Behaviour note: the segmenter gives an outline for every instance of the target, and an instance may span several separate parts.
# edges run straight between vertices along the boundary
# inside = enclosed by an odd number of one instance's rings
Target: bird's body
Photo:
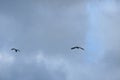
[[[13,50],[16,52],[20,52],[20,50],[15,48],[10,49]]]
[[[72,47],[71,50],[75,49],[79,49],[84,50],[84,48],[76,46],[74,47]]]

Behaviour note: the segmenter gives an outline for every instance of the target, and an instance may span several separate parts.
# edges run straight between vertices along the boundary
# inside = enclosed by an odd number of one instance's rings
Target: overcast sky
[[[119,50],[120,44],[120,15],[120,0],[0,0],[0,80],[120,80],[120,48]],[[85,51],[79,50],[75,50],[71,51],[70,48],[77,45],[85,48]],[[21,50],[21,52],[16,53],[10,50],[10,49],[14,47]]]

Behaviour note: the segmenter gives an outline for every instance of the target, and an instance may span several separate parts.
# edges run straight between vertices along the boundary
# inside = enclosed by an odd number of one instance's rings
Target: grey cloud
[[[14,1],[16,2],[12,2],[5,4],[11,6],[10,8],[8,7],[6,9],[2,9],[8,11],[12,14],[7,14],[13,17],[14,21],[16,21],[15,26],[16,27],[11,27],[12,25],[6,27],[8,28],[10,27],[15,31],[14,34],[10,35],[7,33],[3,33],[9,35],[6,35],[12,37],[12,35],[16,35],[17,36],[13,37],[13,42],[11,43],[14,43],[19,46],[22,47],[28,51],[30,51],[30,52],[40,48],[44,49],[47,51],[52,53],[55,49],[59,51],[64,50],[65,46],[64,44],[66,44],[66,47],[71,46],[73,45],[68,45],[72,42],[73,43],[75,43],[75,41],[80,43],[84,42],[84,41],[79,38],[78,37],[78,36],[82,38],[82,37],[85,38],[84,35],[86,30],[84,29],[88,26],[84,25],[86,18],[84,14],[83,17],[79,15],[80,12],[78,7],[72,7],[74,9],[72,9],[73,11],[70,10],[71,7],[66,8],[65,9],[53,8],[54,7],[50,8],[49,6],[40,5],[41,3],[40,4],[36,3],[32,1],[26,2],[20,1]],[[78,28],[81,27],[82,31],[83,32],[79,32]],[[12,33],[12,31],[7,31],[10,33]],[[57,43],[60,43],[61,41],[61,46],[60,44],[58,45]],[[79,16],[78,18],[73,18],[76,17]],[[71,13],[71,12],[75,12],[75,13]],[[78,13],[77,15],[76,13],[77,11]],[[54,6],[57,7],[57,6],[58,5]],[[26,45],[26,46],[24,45],[25,43]],[[82,13],[84,12],[83,10]],[[77,35],[80,34],[82,35]],[[52,45],[53,47],[50,46]],[[37,6],[35,5],[37,4]],[[83,22],[80,22],[81,21]],[[74,36],[75,35],[77,36]]]
[[[0,78],[2,80],[7,80],[11,79],[16,80],[22,80],[20,79],[25,80],[50,80],[48,79],[55,80],[59,80],[63,79],[61,80],[66,80],[66,75],[62,69],[62,67],[57,68],[55,69],[51,69],[52,65],[56,65],[56,63],[52,63],[52,61],[49,62],[49,59],[45,58],[41,62],[37,62],[37,60],[35,56],[28,57],[22,56],[18,55],[20,56],[15,57],[17,56],[14,56],[14,61],[12,63],[8,62],[4,62],[4,64],[2,64],[0,68],[1,68],[0,71],[1,69],[0,75],[1,73]],[[7,61],[7,57],[6,55],[6,59]],[[61,66],[63,66],[62,64]],[[4,56],[5,58],[5,55]]]
[[[0,3],[0,61],[0,80],[81,80],[119,80],[119,72],[120,74],[119,67],[119,2],[116,0],[109,1],[105,0],[106,1],[100,0],[91,0],[93,1],[83,0],[54,0],[49,1],[47,0],[10,0],[1,0]],[[71,51],[70,48],[75,45],[79,45],[85,47],[86,51],[85,52]],[[10,51],[11,47],[18,47],[21,51],[20,53],[16,54]],[[43,53],[39,53],[39,51],[43,51]]]

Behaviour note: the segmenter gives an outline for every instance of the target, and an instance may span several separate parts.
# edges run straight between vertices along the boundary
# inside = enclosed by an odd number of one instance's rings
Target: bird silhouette
[[[16,52],[20,52],[20,50],[15,48],[10,49],[13,50]]]
[[[78,49],[85,50],[85,49],[81,47],[75,46],[76,47],[72,47],[71,50],[76,49]]]

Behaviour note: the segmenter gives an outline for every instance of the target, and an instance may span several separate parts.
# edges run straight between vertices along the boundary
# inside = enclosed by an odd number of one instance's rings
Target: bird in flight
[[[20,52],[20,50],[15,48],[10,49],[13,50],[16,52]]]
[[[76,49],[78,49],[85,50],[85,49],[81,47],[75,46],[76,47],[72,47],[71,50]]]

